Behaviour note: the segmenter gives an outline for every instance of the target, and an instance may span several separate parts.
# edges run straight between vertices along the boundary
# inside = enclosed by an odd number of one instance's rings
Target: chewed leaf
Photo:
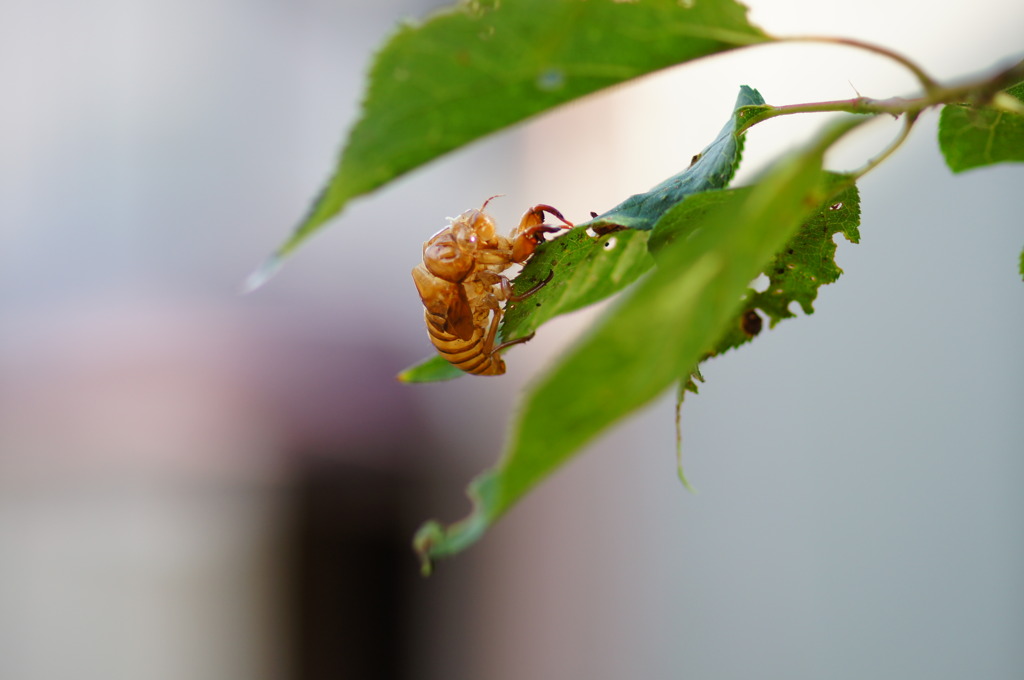
[[[1024,162],[1024,115],[993,106],[977,107],[964,104],[946,105],[940,114],[939,135],[939,144],[948,165],[954,172],[960,172],[974,168],[1004,162]],[[1019,102],[1024,102],[1024,82],[1007,89],[1006,94]]]
[[[837,281],[842,272],[835,260],[836,246],[834,236],[841,233],[851,243],[859,243],[860,203],[857,187],[850,185],[819,208],[800,228],[784,249],[775,255],[762,272],[769,282],[763,291],[749,290],[737,318],[710,354],[716,355],[744,344],[757,335],[761,328],[763,312],[773,328],[781,320],[795,316],[792,307],[795,302],[805,314],[813,313],[813,303],[821,286]],[[841,176],[832,176],[832,182],[837,186],[849,180]]]
[[[746,20],[746,8],[734,0],[682,3],[675,0],[647,0],[641,3],[625,3],[608,0],[506,0],[499,2],[463,2],[443,9],[421,23],[403,25],[379,52],[373,64],[360,118],[352,129],[333,176],[289,239],[275,253],[282,258],[343,209],[346,203],[443,154],[538,113],[593,92],[663,68],[727,50],[769,40],[765,34]]]
[[[836,244],[832,237],[840,233],[851,243],[859,242],[860,203],[858,190],[845,176],[826,174],[826,180],[838,193],[834,194],[805,221],[790,241],[766,265],[762,273],[769,282],[764,291],[748,289],[742,305],[731,325],[708,355],[716,355],[746,343],[759,333],[763,322],[761,313],[768,317],[771,326],[786,318],[794,317],[791,307],[796,302],[806,315],[813,313],[813,303],[821,286],[837,281],[842,271],[835,262]],[[741,196],[750,193],[751,187],[719,192],[692,203],[682,219],[659,227],[651,237],[650,246],[655,255],[668,244],[689,238],[708,212],[715,209],[718,204],[732,201],[734,195]]]
[[[794,316],[790,308],[792,302],[798,303],[805,314],[813,314],[813,304],[820,286],[836,282],[842,271],[835,262],[836,244],[833,237],[840,233],[851,243],[859,243],[860,204],[859,193],[855,186],[849,186],[820,208],[800,229],[784,250],[778,253],[768,264],[763,272],[770,281],[765,291],[753,293],[748,300],[747,309],[759,308],[768,315],[772,326],[782,319]]]

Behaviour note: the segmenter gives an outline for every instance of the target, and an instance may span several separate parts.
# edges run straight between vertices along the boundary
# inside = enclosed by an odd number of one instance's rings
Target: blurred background
[[[757,87],[772,104],[913,93],[915,85],[899,67],[855,50],[817,45],[761,47],[675,69],[583,101],[459,151],[354,204],[261,290],[239,296],[241,282],[288,233],[330,172],[343,135],[355,117],[369,57],[397,22],[439,6],[425,0],[148,0],[7,0],[0,5],[0,316],[0,679],[43,679],[598,678],[1018,678],[1024,676],[1024,357],[1024,289],[1016,264],[1024,239],[1018,202],[1024,167],[1003,165],[952,178],[934,145],[936,115],[926,115],[903,150],[862,182],[863,244],[838,246],[843,280],[822,290],[813,318],[795,318],[705,367],[707,382],[683,410],[685,468],[698,493],[684,492],[675,476],[673,406],[669,395],[616,429],[534,492],[477,545],[422,580],[408,542],[425,518],[457,519],[468,511],[464,484],[497,459],[519,392],[594,319],[590,311],[557,321],[509,356],[507,377],[402,387],[393,375],[431,352],[410,274],[423,241],[450,217],[498,193],[492,213],[510,228],[528,204],[551,202],[576,221],[676,172],[718,132],[742,83]],[[752,19],[773,34],[843,34],[895,47],[944,80],[975,73],[1020,53],[1024,8],[1017,0],[984,0],[923,12],[918,2],[751,1]],[[821,120],[767,122],[749,134],[743,178],[820,126]],[[835,156],[836,168],[857,166],[880,149],[896,128],[880,122]]]

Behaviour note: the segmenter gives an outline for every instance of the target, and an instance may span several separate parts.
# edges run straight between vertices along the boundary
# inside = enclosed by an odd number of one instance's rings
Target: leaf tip
[[[433,568],[432,551],[435,546],[444,539],[444,530],[440,523],[433,519],[424,523],[416,533],[413,540],[413,548],[420,560],[420,569],[422,576],[429,577],[432,573]]]
[[[412,545],[421,562],[421,572],[425,577],[432,573],[433,561],[438,558],[454,555],[464,550],[479,540],[487,529],[501,512],[500,490],[502,485],[500,472],[493,470],[482,474],[472,481],[466,490],[473,507],[471,513],[461,520],[446,526],[435,520],[429,520],[422,525],[413,538]]]
[[[693,494],[697,494],[697,491],[688,480],[685,475],[683,469],[680,464],[677,468],[677,472],[679,480],[687,491]]]
[[[279,272],[283,265],[283,258],[278,252],[269,257],[255,270],[244,280],[240,290],[241,294],[248,294],[254,292],[263,286]]]
[[[446,361],[437,353],[428,358],[399,372],[396,377],[399,382],[406,384],[424,383],[451,380],[467,374]]]
[[[696,381],[705,382],[698,367],[694,368],[685,380],[680,380],[677,387],[675,411],[676,445],[676,461],[677,475],[686,490],[695,494],[696,490],[685,476],[682,459],[682,437],[681,412],[686,392],[699,393]]]

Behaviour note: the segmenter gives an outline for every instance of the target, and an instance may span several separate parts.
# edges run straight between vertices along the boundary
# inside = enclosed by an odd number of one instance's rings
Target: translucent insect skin
[[[495,221],[483,211],[491,199],[487,199],[481,208],[468,210],[452,220],[450,225],[437,233],[424,243],[422,261],[411,272],[425,309],[425,321],[431,342],[442,357],[461,370],[478,375],[499,375],[505,373],[505,364],[498,353],[505,347],[527,341],[532,335],[506,342],[496,347],[495,341],[503,310],[500,303],[507,300],[518,301],[524,299],[546,284],[547,280],[520,295],[513,295],[510,280],[502,273],[514,264],[524,264],[547,235],[574,226],[552,207],[543,203],[530,208],[508,238],[497,234]],[[550,213],[566,226],[544,225],[544,213]]]

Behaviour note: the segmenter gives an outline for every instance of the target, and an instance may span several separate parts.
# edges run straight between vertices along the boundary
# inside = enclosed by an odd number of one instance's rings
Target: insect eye
[[[476,232],[464,224],[460,224],[453,229],[454,240],[462,246],[475,247],[478,239]]]

